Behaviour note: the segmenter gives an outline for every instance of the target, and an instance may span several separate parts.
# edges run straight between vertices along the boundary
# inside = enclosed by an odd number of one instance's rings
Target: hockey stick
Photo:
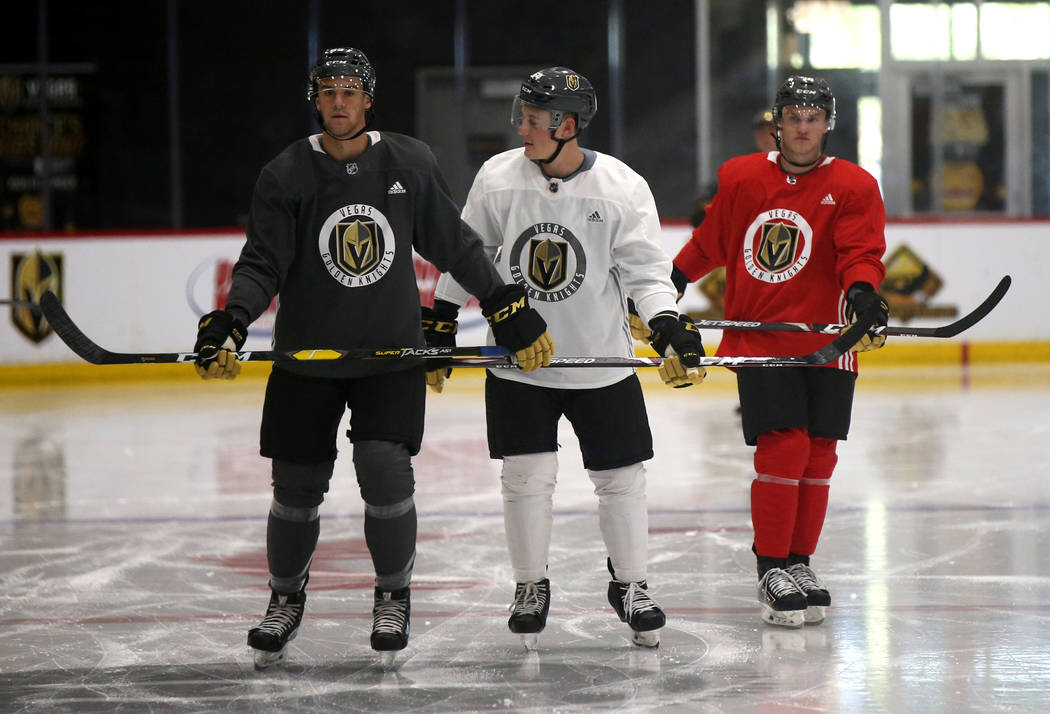
[[[818,366],[830,363],[843,355],[866,334],[873,324],[875,316],[871,315],[862,321],[855,322],[844,332],[824,347],[812,353],[799,356],[709,356],[701,357],[699,367],[772,367],[795,366]],[[658,367],[664,361],[663,357],[592,357],[562,358],[552,357],[549,368],[594,367]],[[518,368],[512,356],[448,359],[442,361],[451,368],[461,367]]]
[[[288,361],[403,358],[410,357],[439,358],[449,362],[449,366],[468,367],[517,368],[517,364],[506,348],[495,346],[472,347],[403,347],[372,349],[349,349],[343,350],[320,348],[289,351],[241,351],[236,354],[241,361]],[[53,293],[45,291],[39,300],[42,311],[54,331],[73,352],[89,363],[100,365],[152,363],[182,363],[195,361],[196,353],[121,353],[108,351],[96,344],[79,329]],[[826,346],[808,355],[776,357],[750,356],[714,356],[701,358],[700,366],[744,367],[749,366],[817,366],[829,363],[841,356],[863,337],[874,321],[873,315],[862,321],[858,321]],[[584,358],[553,358],[550,367],[645,367],[658,366],[663,358],[588,357]]]
[[[397,359],[415,357],[446,357],[466,356],[500,358],[505,358],[509,353],[506,348],[495,346],[480,346],[476,347],[400,347],[369,349],[336,349],[318,348],[289,351],[243,351],[236,353],[240,361],[269,361],[273,362],[366,359]],[[40,306],[44,316],[60,339],[76,354],[87,362],[98,365],[153,363],[178,363],[193,362],[198,355],[192,352],[176,353],[129,353],[111,352],[97,345],[78,328],[53,292],[45,291],[40,298]]]
[[[872,329],[873,334],[889,336],[901,336],[947,338],[953,337],[970,328],[990,313],[1002,299],[1011,285],[1011,276],[1004,276],[995,288],[983,302],[971,312],[958,320],[949,324],[931,328],[896,326],[879,326]],[[742,321],[726,320],[695,320],[697,328],[763,331],[798,332],[828,334],[837,334],[846,326],[842,324]]]
[[[36,304],[29,301],[13,299],[0,299],[0,306],[8,305],[15,308],[21,308],[28,309],[34,312],[40,312],[40,307]]]

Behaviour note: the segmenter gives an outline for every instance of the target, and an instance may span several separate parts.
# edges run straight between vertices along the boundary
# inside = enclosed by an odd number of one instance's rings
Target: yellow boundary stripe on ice
[[[943,366],[1020,363],[1042,363],[1050,365],[1050,342],[1040,341],[993,343],[967,343],[951,340],[902,341],[889,343],[882,349],[860,354],[861,367],[895,366],[900,367],[937,365]],[[67,384],[136,382],[141,381],[200,381],[191,364],[94,365],[81,362],[0,366],[0,386],[57,386]],[[240,379],[263,378],[269,374],[270,363],[250,362],[244,364]],[[636,351],[639,356],[654,356],[654,352],[646,347]],[[708,353],[713,353],[716,345],[707,345]],[[481,375],[484,369],[466,370]]]
[[[912,338],[892,338],[883,348],[859,354],[861,366],[907,366],[981,364],[1027,363],[1050,363],[1050,342],[1036,341],[992,343],[968,343],[952,340]],[[636,353],[640,356],[656,356],[655,351],[645,348],[637,348]],[[711,345],[704,343],[708,354],[714,354],[718,344]]]

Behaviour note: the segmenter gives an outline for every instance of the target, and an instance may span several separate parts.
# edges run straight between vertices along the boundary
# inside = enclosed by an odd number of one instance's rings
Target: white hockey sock
[[[601,533],[613,565],[617,579],[624,582],[634,582],[646,579],[647,562],[648,516],[645,492],[646,480],[644,467],[642,462],[625,467],[598,471],[588,471],[599,499],[599,517]]]
[[[510,559],[516,582],[532,582],[545,578],[549,552],[552,522],[552,497],[555,486],[558,465],[556,452],[505,456],[501,475],[505,529]]]

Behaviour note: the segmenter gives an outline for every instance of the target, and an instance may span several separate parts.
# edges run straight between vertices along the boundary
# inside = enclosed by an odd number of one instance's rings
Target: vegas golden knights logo
[[[38,304],[40,297],[45,290],[49,290],[61,299],[62,293],[62,254],[36,252],[30,253],[12,253],[11,258],[11,273],[12,299]],[[11,317],[14,325],[25,337],[38,344],[52,332],[50,325],[39,313],[26,307],[12,306]]]
[[[534,239],[530,241],[529,262],[529,279],[543,289],[549,291],[558,287],[566,278],[566,255],[568,248],[567,243],[548,239]]]
[[[383,254],[380,233],[374,220],[354,220],[346,222],[339,222],[336,227],[338,242],[337,250],[340,267],[348,274],[354,276],[361,276],[375,268]]]
[[[791,267],[795,260],[799,239],[799,226],[776,222],[767,222],[762,225],[761,239],[755,254],[755,263],[765,270],[771,273],[779,273]]]
[[[579,89],[580,85],[578,76],[573,74],[569,74],[566,79],[566,84],[569,89],[574,91]]]

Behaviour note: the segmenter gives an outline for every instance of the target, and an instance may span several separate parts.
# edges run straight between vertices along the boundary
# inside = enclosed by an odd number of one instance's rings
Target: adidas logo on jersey
[[[405,194],[406,190],[400,183],[400,181],[395,181],[388,190],[388,194]]]
[[[587,218],[588,222],[597,223],[604,223],[604,220],[601,216],[597,209],[590,214],[589,214]]]
[[[823,197],[820,203],[823,205],[837,205],[830,192]]]

